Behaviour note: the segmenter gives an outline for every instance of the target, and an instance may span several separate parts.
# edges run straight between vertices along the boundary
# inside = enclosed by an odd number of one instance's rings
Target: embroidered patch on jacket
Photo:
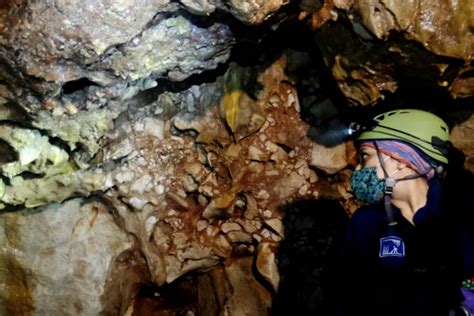
[[[393,236],[388,236],[390,237],[384,237],[380,239],[380,242],[379,257],[383,258],[386,257],[404,257],[405,255],[405,246],[403,241],[401,238]]]

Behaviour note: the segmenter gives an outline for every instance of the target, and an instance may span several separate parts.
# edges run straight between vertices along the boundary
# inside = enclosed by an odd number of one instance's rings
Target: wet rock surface
[[[474,172],[473,150],[473,146],[472,144],[473,140],[471,136],[474,130],[474,118],[471,112],[461,111],[463,112],[453,112],[451,116],[453,120],[459,123],[452,128],[451,136],[453,143],[457,146],[455,147],[463,152],[466,157],[464,164],[465,168],[471,172]]]
[[[322,7],[308,16],[308,10],[303,6],[303,17],[314,28],[323,31],[316,35],[326,62],[331,69],[340,89],[353,105],[363,105],[374,104],[384,99],[386,95],[393,93],[406,79],[423,77],[423,81],[431,82],[433,89],[446,88],[455,98],[472,96],[472,83],[465,77],[471,66],[474,41],[472,11],[472,5],[467,1],[414,1],[401,3],[390,1],[325,1]],[[340,24],[334,26],[324,22],[334,18],[336,7],[348,12],[352,29],[344,27]]]
[[[380,39],[387,38],[392,31],[402,32],[405,37],[422,43],[425,48],[439,55],[460,58],[471,61],[474,47],[474,35],[470,29],[474,22],[472,15],[473,10],[471,1],[446,1],[438,0],[426,1],[422,0],[400,3],[395,1],[363,0],[354,2],[354,10],[359,17],[363,25],[375,36]]]

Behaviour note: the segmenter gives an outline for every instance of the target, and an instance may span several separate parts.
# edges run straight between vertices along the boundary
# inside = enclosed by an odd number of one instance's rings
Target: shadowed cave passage
[[[134,315],[172,315],[181,316],[190,315],[191,312],[195,315],[202,315],[207,309],[200,310],[200,304],[205,303],[199,301],[199,277],[190,275],[170,284],[159,287],[152,283],[146,283],[141,285],[134,306]]]
[[[331,263],[334,257],[338,242],[344,231],[348,218],[338,201],[321,199],[296,202],[285,207],[284,214],[285,238],[282,242],[277,255],[278,265],[281,276],[280,287],[273,300],[272,315],[326,315],[328,311],[331,283]]]

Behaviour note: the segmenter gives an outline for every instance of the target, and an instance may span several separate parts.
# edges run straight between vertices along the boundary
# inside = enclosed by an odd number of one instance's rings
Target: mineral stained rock
[[[225,25],[216,23],[206,28],[197,27],[184,17],[179,16],[174,18],[168,18],[145,30],[130,42],[122,45],[119,50],[114,51],[104,60],[98,63],[96,67],[113,72],[117,76],[131,80],[135,80],[149,77],[150,75],[159,76],[167,72],[170,79],[180,81],[185,79],[194,73],[198,73],[204,70],[216,68],[218,64],[226,61],[229,56],[232,39],[230,31]]]
[[[133,245],[131,240],[115,223],[107,207],[99,201],[85,202],[79,199],[73,199],[61,205],[52,205],[39,212],[26,211],[22,212],[4,213],[0,215],[0,293],[0,313],[6,315],[30,314],[97,315],[103,311],[101,297],[104,293],[109,267],[118,255]]]
[[[197,14],[203,14],[208,15],[212,13],[217,9],[225,10],[233,14],[237,18],[243,22],[249,24],[259,24],[269,17],[284,5],[290,1],[288,0],[226,0],[222,1],[210,0],[180,0],[181,3],[190,11]]]
[[[0,185],[2,201],[7,204],[32,207],[55,201],[61,201],[76,194],[87,195],[93,191],[107,189],[107,176],[102,170],[94,169],[102,160],[99,140],[113,128],[114,121],[127,107],[131,99],[140,91],[156,87],[156,78],[165,77],[175,80],[182,80],[194,74],[213,69],[228,58],[234,38],[226,25],[217,23],[204,27],[198,26],[191,21],[191,16],[169,15],[179,7],[166,1],[122,2],[111,5],[102,1],[76,2],[7,3],[0,8],[1,41],[0,105],[3,117],[0,138],[12,147],[18,159],[2,166],[2,174],[11,179],[10,183]],[[26,179],[22,176],[27,173],[35,173],[35,179]],[[10,120],[26,128],[19,128],[8,125]],[[43,183],[45,188],[51,186],[52,195],[41,189]]]
[[[152,22],[157,12],[167,12],[169,1],[155,0],[156,1],[120,2],[110,3],[106,1],[80,1],[34,2],[22,2],[17,5],[13,2],[3,7],[1,13],[2,29],[1,42],[3,47],[9,47],[9,50],[3,49],[2,54],[5,60],[10,57],[10,65],[15,72],[19,70],[26,76],[32,76],[59,83],[81,78],[84,68],[97,62],[104,53],[109,49],[128,42],[141,33],[148,23]],[[17,54],[16,58],[11,54]]]
[[[451,132],[451,141],[453,142],[457,149],[461,150],[466,156],[465,165],[466,169],[467,169],[474,173],[474,140],[472,136],[474,132],[474,116],[471,112],[459,113],[454,112],[452,117],[459,119],[459,117],[464,117],[463,121],[454,127]]]
[[[36,207],[52,202],[60,202],[76,194],[87,195],[93,191],[106,189],[107,176],[101,172],[81,171],[70,157],[66,151],[50,143],[48,137],[40,134],[38,130],[22,128],[5,124],[0,126],[0,138],[17,156],[17,160],[5,163],[1,167],[1,173],[8,180],[7,184],[1,179],[0,194],[1,208],[10,205],[23,205],[27,207]],[[32,177],[27,175],[35,175]]]
[[[228,283],[232,289],[232,294],[227,301],[225,306],[227,310],[236,315],[267,315],[268,311],[271,307],[271,296],[267,289],[262,284],[252,277],[253,262],[251,257],[245,257],[235,261],[225,268],[225,274],[228,280]]]
[[[357,0],[355,1],[325,1],[318,11],[310,13],[303,11],[300,18],[306,18],[311,27],[322,30],[317,35],[317,42],[323,53],[326,64],[332,68],[332,72],[340,88],[351,105],[372,105],[384,99],[384,95],[393,93],[398,89],[400,81],[422,75],[424,81],[436,87],[447,90],[454,98],[473,96],[471,63],[473,59],[474,43],[474,35],[472,31],[474,24],[473,6],[469,0],[457,1],[436,0],[432,1],[416,0],[403,2],[384,0]],[[335,18],[328,13],[336,14],[335,8],[343,9],[352,23],[352,30],[346,29],[340,24],[329,26],[325,22]]]
[[[165,93],[149,106],[130,109],[128,117],[104,145],[104,157],[115,157],[127,147],[127,163],[111,173],[115,188],[106,194],[124,223],[124,229],[137,237],[150,269],[152,280],[159,285],[171,282],[190,271],[207,270],[229,257],[237,248],[248,253],[260,253],[258,269],[274,288],[278,289],[278,274],[272,253],[284,235],[280,205],[296,198],[318,198],[317,176],[312,167],[335,173],[345,167],[345,145],[314,158],[314,150],[327,150],[315,145],[307,135],[309,125],[300,120],[298,99],[295,89],[286,81],[284,58],[259,73],[258,69],[242,69],[235,65],[229,67],[229,73],[215,83],[192,87],[180,94]],[[255,249],[254,242],[265,243],[266,247]],[[334,159],[340,162],[334,168],[327,168]],[[247,87],[260,87],[255,92]],[[194,108],[193,104],[200,104],[201,108]],[[162,113],[165,108],[174,110]]]
[[[418,41],[428,50],[440,55],[458,58],[468,61],[473,59],[474,49],[474,33],[472,29],[474,25],[474,8],[470,0],[452,0],[448,1],[442,0],[414,0],[401,2],[389,0],[359,0],[354,2],[354,11],[361,19],[364,26],[379,39],[387,38],[392,31],[401,32],[406,38]]]

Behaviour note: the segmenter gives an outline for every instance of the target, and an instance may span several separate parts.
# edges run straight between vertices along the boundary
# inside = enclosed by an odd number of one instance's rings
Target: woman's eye
[[[366,153],[362,153],[359,155],[359,159],[362,161],[365,161],[367,159],[368,155]]]

